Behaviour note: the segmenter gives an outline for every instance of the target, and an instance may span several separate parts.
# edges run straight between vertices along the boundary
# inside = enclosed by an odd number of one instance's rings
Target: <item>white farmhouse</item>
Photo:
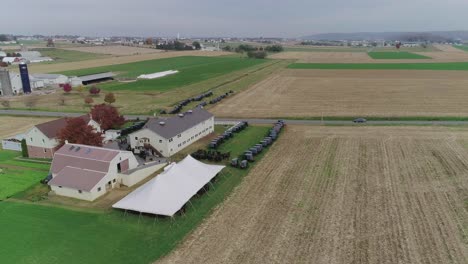
[[[214,132],[214,116],[203,108],[199,107],[194,109],[170,118],[150,118],[142,129],[128,135],[128,141],[134,152],[137,153],[144,148],[149,148],[157,150],[159,154],[165,157],[169,157],[188,146],[199,139],[204,137]]]
[[[54,193],[58,195],[84,200],[92,201],[101,196],[111,189],[119,186],[123,181],[122,177],[132,177],[132,175],[121,174],[138,167],[138,162],[132,152],[128,151],[115,150],[98,147],[75,144],[66,144],[55,153],[51,168],[52,179],[48,183]]]
[[[55,149],[59,143],[57,139],[57,135],[59,131],[65,127],[67,123],[67,117],[59,119],[36,125],[27,132],[25,136],[29,157],[34,158],[41,158],[52,159]],[[100,125],[95,121],[91,119],[89,115],[84,115],[80,117],[83,118],[87,124],[93,127],[96,131],[100,132],[101,130]]]

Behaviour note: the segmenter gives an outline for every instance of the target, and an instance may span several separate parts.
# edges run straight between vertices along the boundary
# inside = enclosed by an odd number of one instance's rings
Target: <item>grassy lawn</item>
[[[390,52],[375,51],[371,52],[368,52],[368,54],[371,58],[376,59],[432,59],[429,57],[413,53],[403,51],[395,52]]]
[[[42,179],[46,177],[48,173],[49,165],[47,164],[36,163],[25,161],[19,161],[14,159],[22,154],[18,152],[5,150],[0,150],[0,168],[2,171],[0,174],[0,200],[2,200],[17,193],[25,190],[38,183]]]
[[[289,65],[288,68],[295,69],[349,69],[370,70],[374,69],[391,70],[464,70],[462,71],[468,70],[468,62],[450,62],[448,63],[377,63],[312,63],[294,63]]]
[[[179,73],[161,78],[150,80],[139,80],[135,82],[127,83],[112,82],[101,86],[104,90],[113,91],[127,90],[136,91],[158,91],[162,92],[170,90],[174,88],[188,85],[223,75],[232,72],[260,64],[264,63],[268,60],[259,60],[243,58],[229,57],[210,57],[187,56],[181,57],[153,60],[95,68],[72,71],[61,72],[66,75],[77,75],[77,76],[102,72],[111,71],[117,73],[119,77],[129,78],[133,79],[142,74],[147,74],[170,70],[178,70]]]
[[[213,188],[207,193],[191,200],[193,207],[188,206],[184,216],[176,216],[174,220],[167,218],[157,218],[143,215],[140,219],[137,214],[126,214],[117,210],[112,210],[100,212],[77,210],[26,203],[6,201],[0,203],[0,232],[2,236],[0,243],[0,263],[128,263],[149,263],[170,252],[183,238],[203,221],[217,205],[223,201],[242,180],[252,167],[246,170],[226,167],[217,178]],[[262,139],[269,127],[251,126],[226,143],[223,148],[234,153],[241,151]],[[255,159],[259,160],[265,154],[265,150]],[[220,133],[224,129],[216,128]]]
[[[53,48],[46,48],[42,49],[35,49],[35,50],[40,52],[44,56],[50,57],[55,60],[52,62],[46,62],[49,63],[59,63],[68,62],[81,61],[93,59],[98,59],[102,58],[109,57],[108,55],[91,53],[78,51],[68,50]]]

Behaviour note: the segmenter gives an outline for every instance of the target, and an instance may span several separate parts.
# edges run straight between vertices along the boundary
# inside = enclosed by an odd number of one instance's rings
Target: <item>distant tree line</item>
[[[264,58],[267,56],[267,52],[280,52],[284,51],[284,50],[283,46],[279,45],[275,45],[263,46],[256,47],[251,45],[246,44],[242,44],[235,48],[230,47],[232,46],[226,46],[222,48],[224,52],[225,51],[231,52],[232,51],[239,53],[247,53],[247,56],[251,58]]]
[[[185,44],[185,43],[178,41],[172,41],[174,42],[158,43],[156,46],[157,49],[168,50],[179,50],[177,51],[186,50],[193,50],[193,46]]]

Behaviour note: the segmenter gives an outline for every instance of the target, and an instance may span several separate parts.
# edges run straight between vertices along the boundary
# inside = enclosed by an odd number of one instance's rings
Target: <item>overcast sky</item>
[[[219,0],[168,0],[164,1],[152,0],[14,0],[1,3],[1,9],[7,8],[10,12],[0,12],[0,33],[23,34],[72,34],[94,36],[130,35],[135,36],[176,36],[178,32],[183,36],[293,37],[299,37],[316,33],[345,32],[419,31],[448,30],[468,30],[468,0],[348,0],[281,0],[239,0],[235,1]]]

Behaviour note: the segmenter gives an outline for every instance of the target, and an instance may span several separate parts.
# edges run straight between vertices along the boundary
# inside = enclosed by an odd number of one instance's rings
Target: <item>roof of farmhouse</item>
[[[153,118],[149,119],[144,128],[148,128],[157,134],[163,137],[168,139],[173,137],[187,130],[196,125],[213,117],[213,115],[207,111],[200,107],[188,111],[183,114],[180,114],[170,118]]]
[[[34,126],[38,129],[45,135],[49,138],[52,139],[52,138],[56,138],[59,131],[66,126],[67,122],[67,118],[61,118],[59,119],[40,124]],[[88,115],[82,115],[84,116],[80,116],[81,119],[82,117],[87,124],[90,120],[90,116]]]

